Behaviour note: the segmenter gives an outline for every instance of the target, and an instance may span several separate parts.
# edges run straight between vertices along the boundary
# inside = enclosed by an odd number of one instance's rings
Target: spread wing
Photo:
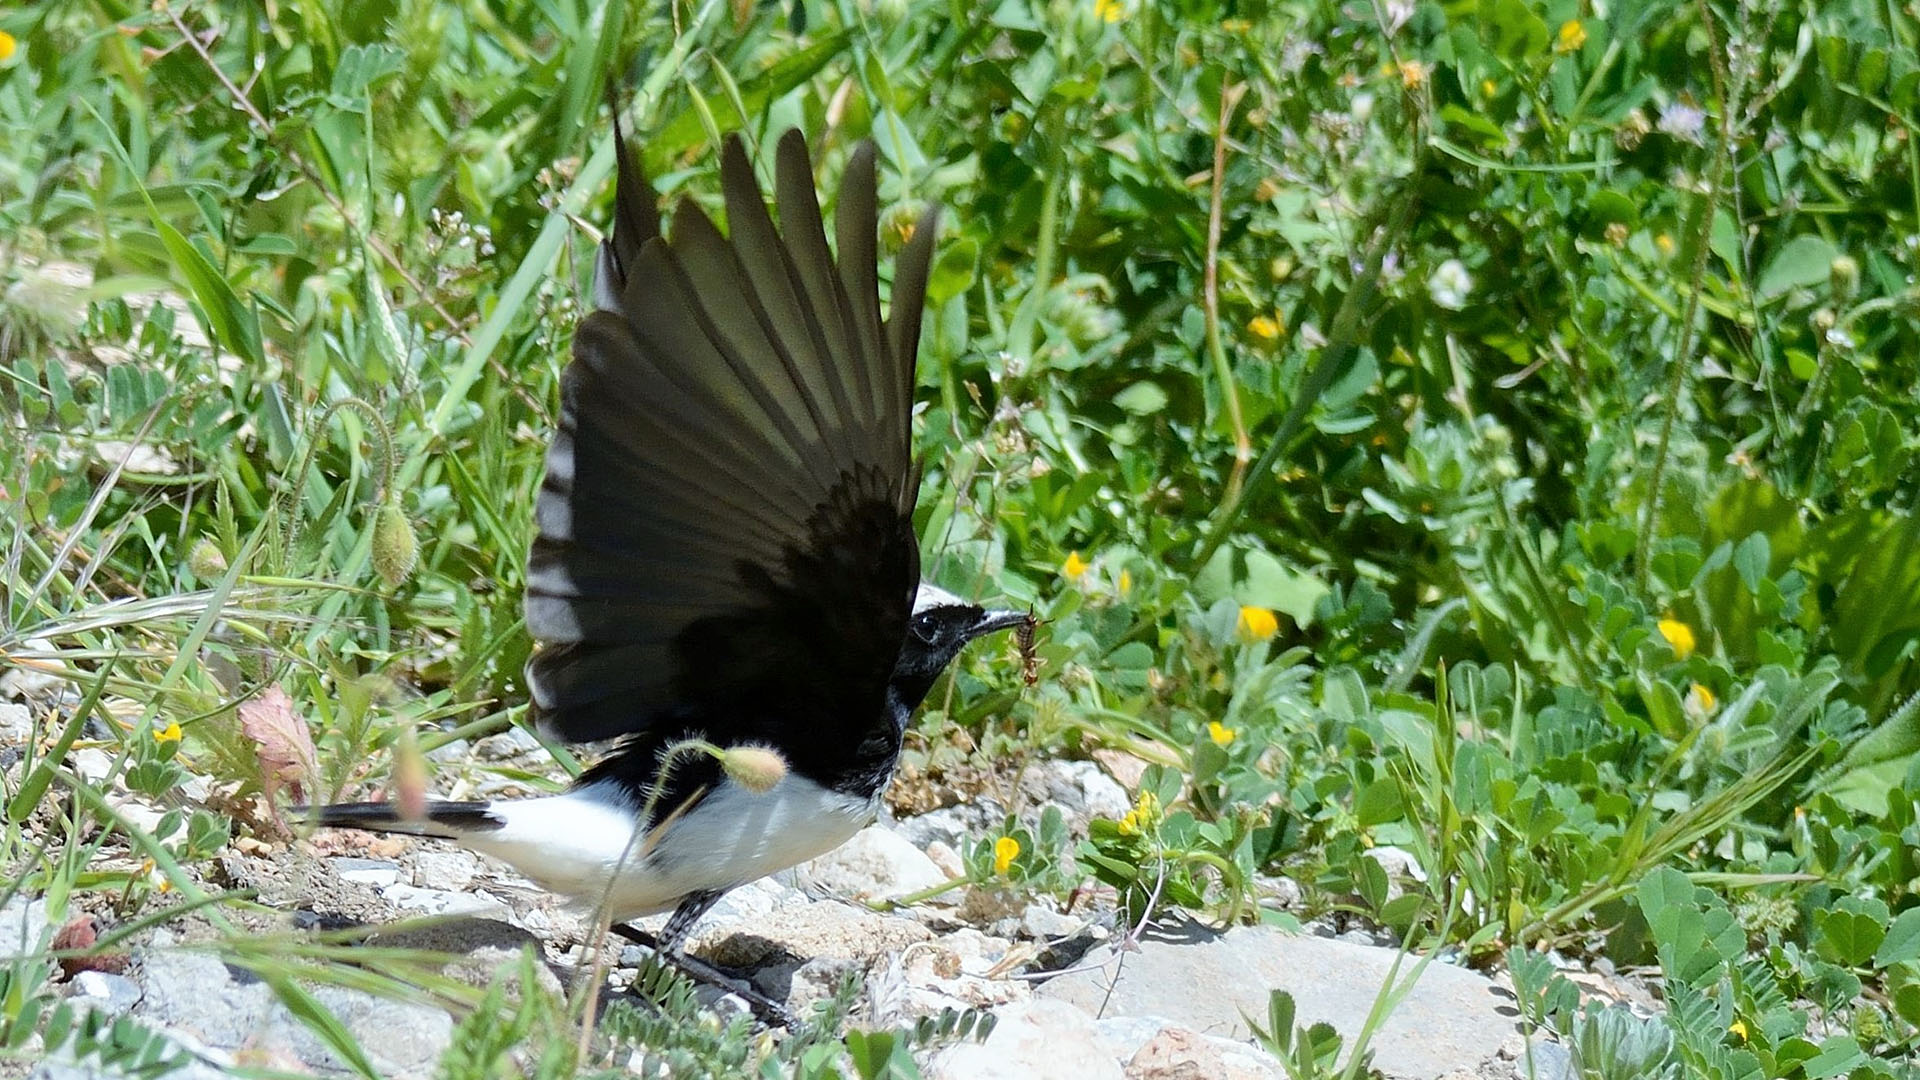
[[[562,739],[582,741],[641,733],[696,714],[708,728],[776,701],[786,724],[846,723],[879,715],[918,581],[918,550],[910,520],[919,482],[910,447],[913,371],[935,222],[930,209],[896,262],[888,320],[882,321],[878,295],[874,150],[862,143],[847,164],[836,211],[838,263],[828,249],[805,141],[793,131],[778,142],[775,185],[780,224],[776,229],[741,142],[730,137],[723,151],[722,178],[730,235],[725,236],[690,199],[680,202],[663,237],[657,196],[615,131],[619,163],[614,228],[599,250],[595,310],[580,323],[562,383],[562,417],[548,454],[527,578],[526,621],[541,647],[527,666],[539,722]]]

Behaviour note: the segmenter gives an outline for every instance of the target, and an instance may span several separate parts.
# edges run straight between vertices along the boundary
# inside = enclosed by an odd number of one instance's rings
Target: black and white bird
[[[620,741],[562,795],[486,802],[429,802],[423,817],[406,820],[388,803],[315,807],[309,818],[320,824],[440,836],[504,860],[542,886],[592,907],[604,902],[615,923],[672,910],[658,946],[676,961],[693,923],[726,891],[832,850],[875,818],[911,713],[969,640],[1022,623],[1025,613],[984,609],[919,580],[920,552],[911,520],[920,479],[910,437],[915,358],[937,218],[929,208],[896,260],[885,320],[879,298],[874,146],[863,142],[847,159],[835,214],[837,258],[829,251],[806,144],[797,131],[779,140],[775,161],[776,228],[741,140],[727,139],[720,168],[729,231],[725,236],[690,197],[681,199],[664,236],[657,194],[627,151],[616,121],[617,187],[613,228],[598,250],[594,310],[578,325],[538,504],[525,601],[527,624],[540,645],[527,670],[534,714],[545,731],[570,742]],[[758,794],[731,780],[710,754],[683,755],[661,781],[662,750],[687,738],[776,750],[788,768],[772,789]]]

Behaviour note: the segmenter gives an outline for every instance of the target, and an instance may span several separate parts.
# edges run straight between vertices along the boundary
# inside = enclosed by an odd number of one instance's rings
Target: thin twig
[[[1202,294],[1206,344],[1223,396],[1235,443],[1235,458],[1226,487],[1226,499],[1236,500],[1253,454],[1232,368],[1228,361],[1220,332],[1218,290],[1218,252],[1222,228],[1222,210],[1226,157],[1228,120],[1247,88],[1245,83],[1235,84],[1223,78],[1214,132],[1214,148]]]

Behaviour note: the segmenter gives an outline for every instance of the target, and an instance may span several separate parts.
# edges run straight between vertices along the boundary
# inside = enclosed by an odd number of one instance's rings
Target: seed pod
[[[767,747],[744,745],[729,748],[721,754],[722,769],[730,779],[753,794],[764,794],[772,790],[784,777],[788,770],[787,761],[776,751]]]
[[[225,574],[229,567],[226,557],[217,544],[210,538],[202,537],[194,545],[188,557],[188,568],[198,580],[209,581],[219,578]]]
[[[372,563],[379,576],[390,587],[397,588],[409,578],[414,568],[418,553],[418,546],[416,536],[397,500],[389,500],[381,506],[376,519],[372,544]]]

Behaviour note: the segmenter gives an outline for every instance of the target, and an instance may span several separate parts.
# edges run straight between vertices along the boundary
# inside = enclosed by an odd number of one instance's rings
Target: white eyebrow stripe
[[[959,597],[933,584],[922,582],[917,589],[912,612],[918,614],[935,607],[963,605],[967,603]]]

